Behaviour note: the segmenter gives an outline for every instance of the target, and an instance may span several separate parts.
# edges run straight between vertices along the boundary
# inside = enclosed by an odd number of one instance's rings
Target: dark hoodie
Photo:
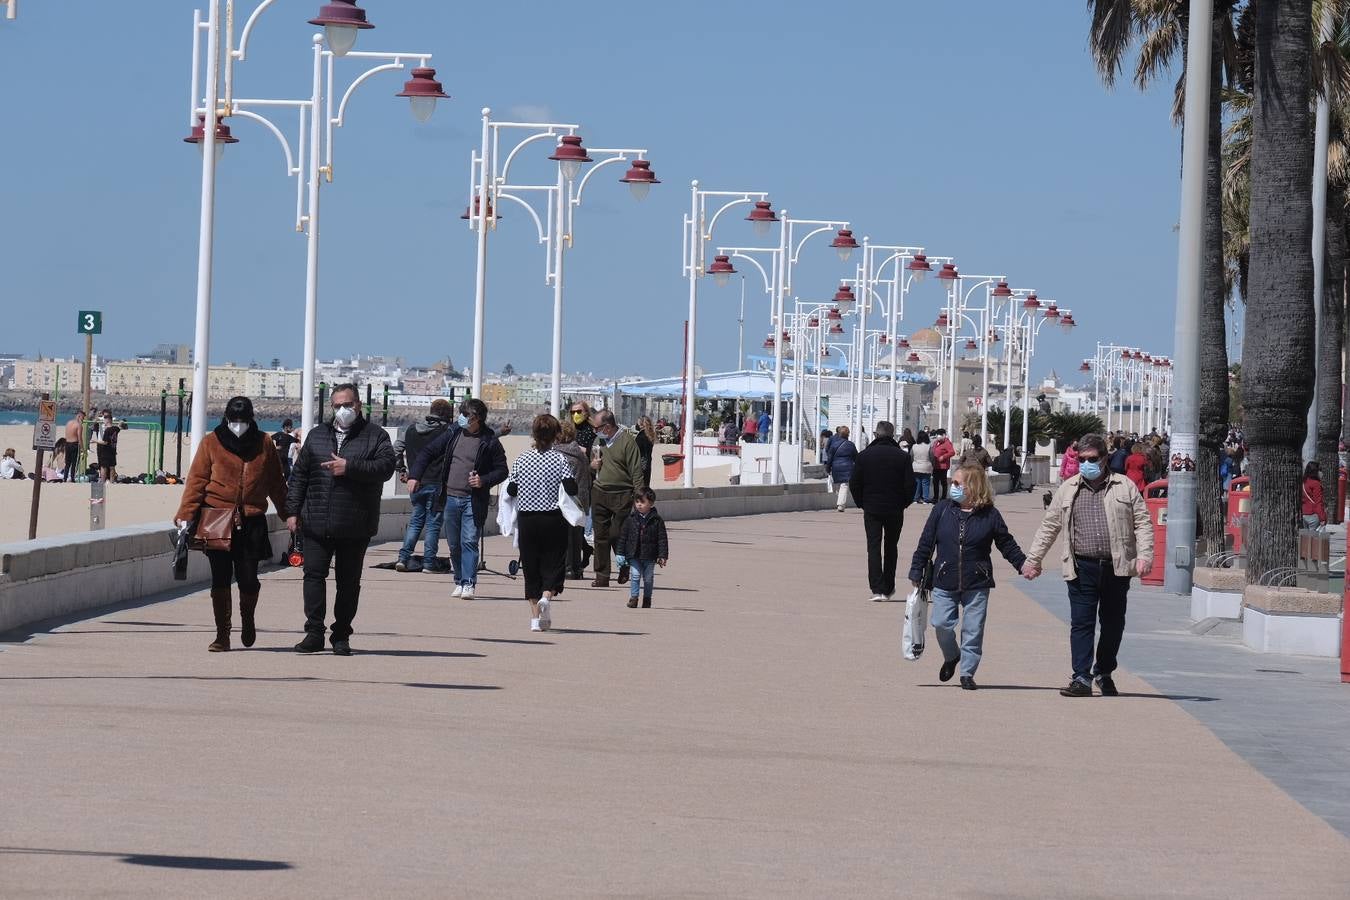
[[[450,422],[439,417],[428,415],[420,422],[406,428],[403,435],[393,446],[397,455],[397,472],[405,472],[410,461],[415,462],[423,449],[450,427]],[[430,462],[423,479],[429,484],[437,483],[443,475],[446,458],[443,456]]]

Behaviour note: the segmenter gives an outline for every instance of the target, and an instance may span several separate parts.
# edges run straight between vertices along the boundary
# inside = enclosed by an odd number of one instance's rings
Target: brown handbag
[[[243,527],[241,512],[243,493],[243,485],[247,467],[246,461],[241,472],[239,498],[235,507],[231,509],[216,508],[204,506],[200,509],[193,536],[189,543],[189,548],[204,551],[224,551],[229,552],[232,548],[233,532]]]
[[[190,548],[205,551],[211,550],[230,551],[232,546],[232,538],[238,516],[238,510],[204,507],[200,512],[196,525],[195,531],[190,543]]]

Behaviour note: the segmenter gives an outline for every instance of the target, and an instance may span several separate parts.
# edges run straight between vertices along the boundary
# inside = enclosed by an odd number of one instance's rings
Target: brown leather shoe
[[[627,604],[628,608],[633,609],[638,608],[639,602],[638,598],[633,597],[628,600]]]
[[[606,575],[598,576],[591,582],[591,587],[602,588],[607,588],[610,584],[610,578]]]

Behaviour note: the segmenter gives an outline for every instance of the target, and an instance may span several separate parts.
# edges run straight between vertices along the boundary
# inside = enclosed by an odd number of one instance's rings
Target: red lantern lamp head
[[[856,302],[856,297],[851,286],[842,283],[833,298],[833,301],[838,304],[851,304]]]
[[[915,255],[906,266],[906,269],[912,273],[915,281],[921,281],[932,271],[932,267],[925,254],[920,253]]]
[[[851,230],[842,227],[837,233],[836,237],[831,241],[831,246],[837,250],[841,261],[846,261],[853,250],[858,248],[858,243]]]
[[[490,198],[487,205],[487,214],[488,218],[493,218],[500,219],[504,217],[495,214],[494,206]],[[472,204],[472,213],[473,217],[477,217],[480,206],[480,198],[474,197]],[[467,221],[471,218],[470,207],[466,205],[466,209],[460,218]]]
[[[827,319],[834,321],[838,321],[842,319],[842,312],[836,307],[832,307],[827,313]]]
[[[751,222],[757,234],[767,234],[772,223],[779,221],[769,201],[756,201],[754,207],[746,218],[747,221]]]
[[[1006,281],[999,281],[993,289],[992,294],[995,298],[1004,299],[1012,296],[1012,291],[1009,287]]]
[[[650,161],[643,159],[637,159],[632,162],[629,170],[620,181],[629,185],[631,192],[636,199],[641,200],[647,196],[651,185],[660,183],[651,169]]]
[[[840,322],[834,322],[828,330],[830,335],[841,335],[845,332]]]
[[[223,120],[218,119],[216,128],[215,137],[216,142],[222,144],[229,144],[238,143],[239,139],[233,136],[229,127]],[[182,140],[187,143],[199,144],[204,140],[205,124],[205,115],[198,115],[198,123],[192,127],[189,135]]]
[[[1035,292],[1031,292],[1025,299],[1023,305],[1024,309],[1029,310],[1039,309],[1041,304]]]

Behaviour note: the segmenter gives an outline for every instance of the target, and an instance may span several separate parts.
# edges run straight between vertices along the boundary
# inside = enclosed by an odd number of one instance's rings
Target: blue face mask
[[[460,428],[467,429],[469,425],[469,420],[467,416],[463,414],[460,414],[457,419],[457,424]]]
[[[957,503],[961,503],[964,499],[965,493],[963,485],[954,484],[949,487],[949,496],[951,500]]]
[[[1095,481],[1102,475],[1102,469],[1100,463],[1096,461],[1084,462],[1080,464],[1080,474],[1086,479],[1090,481]]]

